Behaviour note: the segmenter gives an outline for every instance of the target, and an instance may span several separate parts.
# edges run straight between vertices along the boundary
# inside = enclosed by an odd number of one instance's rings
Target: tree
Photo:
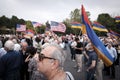
[[[80,10],[78,9],[73,10],[75,11],[71,11],[70,16],[71,22],[81,22],[81,17]]]
[[[97,19],[97,21],[107,28],[108,30],[112,30],[116,32],[120,33],[120,23],[116,23],[115,20],[116,19],[112,17],[107,13],[102,13],[101,15],[100,13]]]
[[[115,22],[114,18],[112,18],[109,14],[105,13],[107,14],[99,14],[98,19],[97,17],[97,21],[103,25],[108,29],[113,29],[114,25],[115,27]]]
[[[3,15],[4,16],[0,17],[0,26],[4,26],[9,27],[10,23],[10,19]]]
[[[24,19],[19,19],[18,22],[20,24],[25,24],[25,23]]]
[[[45,32],[46,27],[47,26],[43,25],[42,26],[35,28],[36,32],[42,34]]]
[[[70,23],[69,19],[67,19],[64,21],[63,22],[66,26],[66,34],[68,34],[72,32]]]
[[[18,23],[18,18],[16,16],[12,16],[11,20],[10,21],[10,26],[14,28],[16,28],[16,26]]]
[[[32,21],[26,21],[26,27],[27,29],[31,29],[34,30],[34,28],[31,22]]]
[[[67,19],[65,22],[69,21],[69,26],[70,28],[67,29],[70,29],[70,30],[71,31],[67,30],[68,33],[68,31],[74,34],[78,35],[82,32],[79,32],[82,30],[78,29],[71,29],[71,26],[72,21],[73,22],[77,22],[82,23],[82,18],[81,20],[82,17],[80,16],[82,16],[80,11],[82,11],[80,9],[76,9],[73,11],[71,11],[70,16],[70,20]],[[89,16],[90,16],[90,12],[88,11],[86,12],[89,19],[90,19]]]

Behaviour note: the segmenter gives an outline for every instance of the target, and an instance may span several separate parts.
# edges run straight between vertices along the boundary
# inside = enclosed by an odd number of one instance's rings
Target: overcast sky
[[[26,20],[36,21],[38,22],[45,23],[48,19],[49,21],[53,20],[51,21],[56,21],[60,22],[64,20],[65,19],[70,17],[70,12],[77,8],[80,9],[81,9],[81,5],[83,4],[87,12],[88,11],[89,11],[91,15],[90,17],[92,21],[96,20],[98,16],[98,14],[104,13],[108,13],[113,16],[120,15],[120,0],[0,0],[0,16],[4,15],[10,18],[11,18],[13,14],[14,15],[18,17],[20,19],[22,18]]]

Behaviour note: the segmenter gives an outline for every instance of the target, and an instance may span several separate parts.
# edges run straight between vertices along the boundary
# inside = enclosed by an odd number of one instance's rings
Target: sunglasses
[[[43,54],[39,54],[39,61],[42,61],[44,59],[50,59],[57,60],[55,58],[47,57]]]

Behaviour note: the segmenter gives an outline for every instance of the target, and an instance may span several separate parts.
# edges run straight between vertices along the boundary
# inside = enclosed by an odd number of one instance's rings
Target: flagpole
[[[34,30],[36,34],[38,34],[35,28],[34,26]]]
[[[80,28],[79,37],[81,34],[81,30]]]

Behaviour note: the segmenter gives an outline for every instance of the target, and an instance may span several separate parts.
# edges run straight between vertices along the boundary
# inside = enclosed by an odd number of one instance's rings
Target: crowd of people
[[[86,75],[85,76],[86,80],[94,80],[95,77],[98,80],[103,80],[103,71],[108,75],[109,75],[114,78],[115,78],[115,65],[119,65],[120,46],[120,42],[119,40],[115,38],[111,38],[110,36],[106,37],[99,37],[99,38],[103,43],[110,54],[114,59],[114,63],[110,66],[109,67],[105,65],[104,64],[104,63],[99,57],[96,53],[94,49],[93,45],[87,36],[88,35],[77,36],[72,34],[63,36],[59,36],[56,34],[52,32],[47,32],[47,33],[36,35],[32,37],[27,37],[20,35],[11,35],[7,36],[3,35],[0,36],[0,80],[74,80],[74,78],[71,72],[65,71],[63,66],[67,56],[66,53],[66,44],[69,45],[71,57],[71,61],[75,61],[77,65],[73,65],[77,70],[78,73],[82,71],[83,71],[83,63],[85,66],[85,71]]]

